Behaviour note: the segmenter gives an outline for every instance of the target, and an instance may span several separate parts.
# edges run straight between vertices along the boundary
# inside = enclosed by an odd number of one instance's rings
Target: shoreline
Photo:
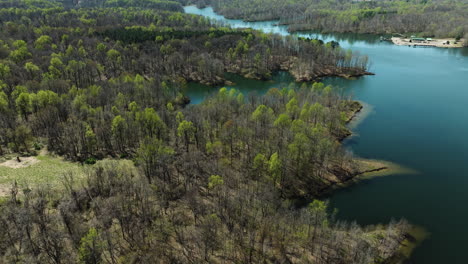
[[[231,73],[236,74],[244,78],[254,80],[269,81],[273,75],[279,72],[288,72],[293,78],[295,83],[306,82],[319,82],[326,78],[335,77],[347,79],[355,78],[359,78],[365,76],[372,76],[376,74],[365,70],[355,69],[351,69],[355,72],[347,72],[341,71],[333,72],[333,70],[326,69],[318,72],[309,73],[301,75],[295,72],[288,67],[283,66],[279,69],[270,71],[267,75],[256,75],[255,73],[242,71],[243,70],[229,68],[225,69],[224,73]],[[233,84],[232,82],[224,77],[216,76],[210,80],[194,77],[198,75],[194,75],[189,77],[181,76],[187,82],[193,82],[208,86],[213,86],[225,85],[229,86]]]
[[[361,181],[379,177],[402,174],[418,174],[418,172],[410,168],[408,168],[392,162],[381,160],[359,158],[361,157],[356,157],[353,159],[356,163],[357,168],[348,168],[342,167],[330,173],[336,177],[335,179],[330,178],[327,186],[319,190],[318,196],[326,196],[338,189],[348,187]],[[342,136],[338,136],[338,140],[341,144],[355,133],[349,129],[349,124],[354,120],[362,121],[360,115],[369,112],[365,111],[365,105],[358,101],[352,101],[350,106],[351,108],[347,115],[345,122],[347,125],[347,129]]]
[[[329,70],[325,69],[325,70],[314,73],[312,73],[308,75],[301,75],[293,71],[289,70],[288,71],[295,79],[296,82],[303,82],[320,81],[325,78],[333,77],[337,77],[346,79],[357,78],[365,76],[372,76],[376,74],[365,70],[357,69],[352,69],[356,71],[354,72],[345,72],[341,71],[333,72],[333,70]]]
[[[412,38],[396,37],[391,37],[389,41],[398,46],[421,47],[427,47],[450,48],[464,48],[465,39],[461,39],[457,41],[455,38],[418,38],[410,37]]]
[[[410,223],[410,228],[404,234],[404,239],[400,242],[400,246],[392,256],[383,263],[390,264],[403,264],[405,260],[409,259],[416,248],[425,240],[429,238],[430,234],[426,229],[420,226],[416,225],[411,225]]]
[[[361,181],[368,180],[380,177],[384,177],[393,175],[410,174],[418,174],[418,172],[410,168],[405,167],[398,164],[387,161],[381,160],[359,158],[355,158],[354,160],[359,168],[354,171],[349,171],[343,168],[341,171],[341,175],[333,174],[335,177],[335,179],[328,179],[328,183],[325,187],[318,191],[317,197],[327,197],[333,194],[334,191],[352,186],[352,185],[360,183]]]
[[[336,31],[326,31],[321,28],[308,28],[304,27],[299,24],[295,24],[289,21],[281,21],[281,18],[276,17],[255,19],[257,18],[246,18],[241,15],[234,15],[226,14],[217,10],[214,6],[206,4],[202,6],[198,6],[197,4],[182,5],[183,8],[192,6],[201,9],[205,9],[211,7],[214,13],[218,15],[222,16],[226,19],[231,20],[239,20],[246,23],[267,22],[272,22],[272,26],[286,26],[287,32],[291,34],[305,32],[317,32],[321,34],[345,34],[352,33],[350,34],[373,35],[379,35],[400,34],[398,33],[393,33],[385,30],[381,31],[368,31],[358,32],[350,30]],[[445,37],[441,37],[439,38],[434,38],[434,40],[441,39],[439,40],[447,39],[445,40],[454,39],[455,38]],[[463,38],[458,41],[462,46],[455,46],[458,48],[468,47],[468,46],[463,46]],[[421,34],[424,32],[414,32],[415,35]],[[295,26],[295,28],[291,28],[291,26]]]
[[[419,172],[392,162],[381,160],[358,158],[360,157],[354,159],[359,168],[355,172],[348,175],[344,175],[345,177],[339,181],[334,182],[330,181],[328,186],[319,191],[318,199],[327,198],[339,189],[348,188],[365,180],[393,175],[410,174],[418,174]],[[401,238],[397,240],[399,244],[398,248],[390,256],[381,263],[390,264],[402,264],[411,257],[413,252],[422,242],[428,238],[430,234],[422,227],[417,225],[409,224],[409,230],[400,230],[402,233]],[[350,106],[354,106],[353,110],[349,112],[346,120],[345,121],[348,126],[354,121],[362,121],[362,115],[365,115],[369,113],[367,110],[370,106],[358,101],[354,101]],[[354,134],[349,128],[350,134],[342,139],[340,143]],[[335,175],[339,179],[341,178],[337,175]],[[385,226],[381,228],[385,230]],[[346,171],[343,167],[342,169]]]
[[[382,160],[359,158],[361,157],[353,157],[351,163],[343,164],[332,164],[327,167],[327,172],[323,178],[323,185],[319,186],[314,192],[307,193],[307,191],[302,192],[304,197],[326,197],[330,195],[335,191],[342,188],[345,188],[358,183],[361,181],[386,176],[404,174],[418,174],[418,172],[414,170],[392,162]],[[358,122],[362,121],[365,116],[369,113],[365,107],[364,103],[357,101],[350,101],[348,107],[349,107],[345,121],[347,127],[335,136],[339,144],[343,144],[343,141],[354,135],[349,126],[354,120]],[[367,109],[371,106],[367,105]]]
[[[315,189],[316,186],[309,186],[309,190],[299,190],[297,198],[306,200],[311,197],[321,199],[321,197],[316,193],[321,191],[322,195],[332,193],[339,188],[345,188],[362,180],[378,177],[406,173],[416,173],[415,171],[390,162],[374,160],[368,160],[356,157],[352,159],[359,165],[354,168],[348,168],[344,165],[335,161],[336,167],[331,166],[327,166],[327,171],[322,184]],[[391,250],[390,255],[384,259],[379,259],[379,263],[395,264],[403,261],[409,258],[412,252],[426,236],[421,235],[413,230],[418,229],[414,225],[410,225],[410,230],[400,229],[401,235],[397,240],[399,244],[396,248]],[[354,134],[349,125],[354,120],[364,118],[360,115],[367,110],[361,105],[358,109],[354,109],[348,113],[346,120],[348,134],[343,136],[340,141],[337,136],[338,141],[341,142]],[[299,77],[290,72],[297,81]],[[312,196],[312,187],[317,192]],[[333,75],[340,77],[349,77],[342,75]],[[327,179],[328,175],[335,178]],[[324,77],[329,77],[329,75],[325,75]],[[360,76],[366,75],[362,73]],[[289,69],[284,69],[288,71]],[[319,187],[324,187],[323,189]]]

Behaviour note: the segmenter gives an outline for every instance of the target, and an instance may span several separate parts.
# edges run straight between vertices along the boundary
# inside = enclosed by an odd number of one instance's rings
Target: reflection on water
[[[267,92],[270,88],[282,88],[287,86],[294,82],[294,78],[290,74],[286,72],[280,72],[273,74],[271,81],[263,81],[259,80],[247,79],[238,75],[230,73],[225,73],[225,78],[235,84],[228,86],[219,86],[215,87],[204,85],[197,83],[189,83],[184,93],[191,98],[191,103],[196,104],[202,102],[205,97],[209,95],[218,90],[222,87],[233,88],[237,89],[245,95],[253,93],[263,94]]]

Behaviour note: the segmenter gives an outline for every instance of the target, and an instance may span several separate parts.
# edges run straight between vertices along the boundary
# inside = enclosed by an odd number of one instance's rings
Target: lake
[[[353,97],[370,105],[372,111],[354,130],[355,135],[345,142],[345,146],[357,155],[366,158],[388,160],[419,171],[414,175],[397,175],[367,180],[351,187],[337,191],[329,198],[332,206],[339,208],[338,218],[356,222],[362,225],[387,223],[393,218],[405,218],[414,224],[422,226],[432,234],[413,254],[411,262],[427,264],[436,263],[468,263],[465,252],[468,248],[468,131],[468,49],[412,48],[379,41],[379,35],[301,33],[296,35],[338,41],[342,47],[368,55],[372,64],[369,70],[377,74],[353,80],[330,78],[323,82],[342,88]],[[289,34],[284,26],[275,26],[275,21],[259,22],[246,22],[226,19],[214,13],[211,7],[200,9],[189,5],[184,12],[212,18],[235,28],[246,27],[285,35]],[[235,87],[245,93],[252,91],[263,92],[282,83],[288,84],[292,79],[288,73],[279,73],[269,82],[249,80],[234,75],[228,78],[236,83]],[[200,85],[192,85],[187,93],[195,103],[200,102],[204,97],[215,89]]]

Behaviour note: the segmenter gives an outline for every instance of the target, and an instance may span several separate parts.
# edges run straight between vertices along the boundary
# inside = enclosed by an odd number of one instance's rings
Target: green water
[[[356,98],[372,106],[372,110],[368,117],[354,129],[356,135],[346,142],[346,146],[357,155],[366,158],[388,160],[411,168],[421,172],[415,175],[398,175],[372,179],[336,192],[329,198],[333,206],[339,209],[338,218],[357,222],[363,225],[389,222],[393,218],[406,218],[412,223],[423,226],[432,234],[414,253],[410,263],[436,264],[451,263],[468,263],[468,256],[464,253],[468,248],[468,57],[468,49],[412,48],[378,41],[378,36],[343,34],[326,35],[314,34],[301,34],[323,39],[339,41],[341,46],[369,55],[372,63],[370,70],[377,74],[354,80],[347,80],[336,78],[326,79],[326,83],[341,87]],[[285,35],[288,34],[285,28],[274,26],[274,22],[247,23],[237,20],[227,20],[215,14],[211,8],[199,9],[187,6],[184,10],[188,13],[198,14],[213,18],[235,27],[249,27]],[[254,91],[261,93],[271,87],[279,86],[278,82],[288,83],[292,78],[287,74],[282,72],[274,77],[274,82],[253,81],[237,77],[235,87],[245,92]],[[200,102],[213,88],[199,86],[187,92],[195,102]]]
[[[294,82],[294,78],[290,74],[286,72],[280,72],[273,75],[272,79],[268,81],[255,80],[249,79],[244,78],[238,75],[227,73],[225,74],[225,78],[235,84],[230,86],[224,86],[229,88],[234,88],[240,91],[245,95],[249,95],[254,96],[257,94],[262,94],[266,93],[269,89],[274,88],[282,88],[287,86]],[[204,85],[197,83],[189,83],[183,93],[190,97],[192,104],[197,104],[203,101],[203,99],[211,94],[216,91],[223,86],[212,87]]]

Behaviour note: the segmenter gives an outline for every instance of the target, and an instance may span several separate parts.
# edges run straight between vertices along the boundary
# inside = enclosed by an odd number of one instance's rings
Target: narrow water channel
[[[392,219],[404,217],[412,223],[423,226],[432,234],[414,253],[410,263],[436,264],[449,263],[468,263],[468,212],[468,49],[412,48],[378,41],[380,36],[351,34],[334,34],[326,35],[311,33],[301,35],[320,38],[326,41],[335,40],[343,47],[368,55],[372,63],[370,70],[377,74],[354,80],[334,78],[326,79],[325,83],[341,87],[356,98],[372,106],[372,111],[354,130],[355,135],[345,143],[356,155],[366,158],[388,160],[419,171],[414,175],[397,175],[372,179],[336,192],[329,198],[332,205],[339,209],[338,218],[356,222],[362,225],[386,223]],[[234,27],[246,27],[286,35],[288,30],[282,26],[274,26],[275,22],[243,22],[239,20],[229,20],[214,13],[212,8],[199,9],[189,5],[184,12],[212,18]],[[287,83],[293,79],[286,73],[280,73],[270,82],[255,81],[233,76],[236,87],[244,92],[253,91],[262,92],[280,82]],[[195,86],[187,92],[194,102],[200,102],[210,91],[207,87]]]

